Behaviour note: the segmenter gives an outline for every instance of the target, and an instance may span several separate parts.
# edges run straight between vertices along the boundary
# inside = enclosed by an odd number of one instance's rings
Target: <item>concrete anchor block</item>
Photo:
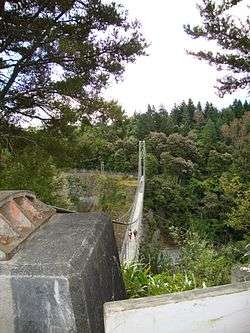
[[[0,333],[33,333],[37,332],[46,333],[56,332],[65,333],[104,333],[103,306],[105,302],[122,299],[126,296],[120,268],[119,259],[114,237],[111,221],[104,215],[95,213],[65,213],[61,214],[57,213],[45,224],[34,232],[32,236],[25,240],[10,260],[6,261],[0,261]]]

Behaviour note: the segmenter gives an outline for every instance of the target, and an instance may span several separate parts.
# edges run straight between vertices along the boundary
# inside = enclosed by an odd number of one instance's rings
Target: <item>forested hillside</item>
[[[52,121],[45,126],[24,129],[16,126],[6,125],[5,134],[1,136],[0,189],[31,189],[46,202],[68,207],[70,205],[69,186],[65,172],[74,169],[99,169],[102,162],[105,170],[131,174],[137,172],[138,140],[145,140],[147,150],[145,213],[145,241],[141,251],[141,260],[150,270],[151,274],[168,272],[167,279],[174,274],[180,274],[176,282],[171,281],[170,285],[178,284],[172,291],[190,289],[196,286],[221,284],[230,282],[230,271],[233,264],[245,260],[246,246],[249,242],[250,210],[250,174],[249,170],[250,105],[237,100],[225,109],[219,110],[210,103],[196,105],[190,100],[175,106],[172,110],[166,110],[163,105],[158,109],[149,105],[146,112],[127,117],[117,103],[110,103],[97,112],[99,116],[93,121],[86,119],[81,123],[72,123],[68,121]],[[164,257],[164,240],[173,242],[184,250],[181,268],[169,266],[169,259]],[[150,291],[137,292],[132,287],[131,296],[160,293],[169,291],[166,287]],[[154,237],[157,231],[163,241],[163,245]],[[188,280],[186,275],[194,276],[195,282]],[[133,279],[129,276],[129,285]]]
[[[207,102],[203,108],[190,100],[174,107],[172,110],[166,110],[163,106],[158,109],[150,105],[145,113],[137,114],[129,118],[125,116],[120,107],[115,103],[109,104],[109,108],[103,109],[98,120],[87,120],[79,124],[59,121],[51,122],[45,127],[24,129],[20,127],[6,125],[5,134],[1,136],[1,167],[0,188],[24,188],[33,190],[45,200],[52,203],[59,199],[54,194],[59,186],[68,186],[60,174],[60,170],[79,169],[99,169],[102,161],[106,171],[133,173],[137,171],[137,148],[139,140],[145,140],[147,148],[147,172],[146,207],[154,211],[164,219],[160,223],[161,232],[167,232],[169,225],[185,229],[192,228],[216,243],[223,243],[233,240],[242,240],[249,225],[249,151],[250,107],[247,102],[236,101],[227,108],[220,110]]]

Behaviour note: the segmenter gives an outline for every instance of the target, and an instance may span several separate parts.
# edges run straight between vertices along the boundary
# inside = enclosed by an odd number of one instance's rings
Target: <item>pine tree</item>
[[[241,118],[244,113],[242,102],[239,100],[235,99],[233,103],[232,108],[234,112],[236,118]]]
[[[204,114],[206,119],[212,119],[215,123],[217,120],[218,115],[218,111],[217,109],[212,103],[206,102],[204,110]]]
[[[250,63],[249,59],[250,41],[250,20],[248,16],[246,20],[236,19],[233,15],[229,15],[235,7],[243,1],[241,0],[222,0],[220,3],[213,0],[203,0],[202,5],[198,6],[202,20],[202,25],[192,27],[189,25],[184,25],[184,29],[193,39],[201,38],[216,41],[221,50],[216,53],[211,51],[187,52],[201,60],[206,60],[210,65],[215,65],[218,70],[226,70],[230,73],[225,77],[218,80],[219,84],[218,89],[221,96],[227,93],[231,93],[240,88],[249,88],[250,84]],[[249,10],[248,5],[246,10]]]
[[[189,116],[189,122],[191,126],[193,121],[195,111],[196,109],[194,104],[192,100],[192,99],[189,98],[187,106],[187,108]]]
[[[205,117],[203,112],[202,107],[200,102],[198,102],[197,105],[196,110],[193,117],[194,122],[197,126],[198,127],[202,126],[203,125],[205,121]]]
[[[86,112],[84,107],[89,98],[94,98],[108,82],[111,77],[119,79],[124,71],[126,63],[135,61],[136,56],[144,54],[146,43],[140,32],[140,25],[137,21],[130,22],[123,7],[112,2],[108,3],[101,0],[66,0],[62,1],[52,0],[11,1],[3,0],[2,5],[2,10],[0,14],[0,117],[12,122],[24,117],[46,120],[52,117],[58,117],[61,109],[60,104],[77,105],[79,112]]]
[[[183,121],[183,116],[184,110],[186,106],[185,102],[184,101],[180,104],[182,105],[175,105],[171,111],[171,117],[173,121],[174,124],[178,126],[182,126],[181,125]]]
[[[209,119],[204,127],[201,132],[201,141],[204,147],[207,147],[207,149],[210,149],[215,146],[218,138],[218,135],[216,127],[214,122],[210,119]]]

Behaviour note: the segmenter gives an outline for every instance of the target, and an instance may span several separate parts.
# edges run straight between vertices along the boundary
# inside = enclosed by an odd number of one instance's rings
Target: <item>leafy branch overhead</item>
[[[127,13],[121,5],[104,3],[100,0],[69,0],[59,1],[55,0],[9,1],[2,1],[0,16],[0,117],[10,121],[16,121],[21,118],[37,118],[43,120],[58,116],[58,108],[54,108],[54,102],[73,105],[81,106],[89,99],[95,96],[106,86],[111,78],[119,79],[123,74],[126,63],[134,62],[137,56],[145,54],[146,43],[140,31],[140,24],[136,21],[129,21]]]
[[[217,70],[225,70],[229,72],[225,77],[218,79],[218,91],[221,97],[227,93],[231,93],[239,89],[250,88],[250,20],[248,16],[243,20],[237,19],[233,14],[234,10],[241,5],[244,5],[244,0],[224,0],[220,2],[211,0],[203,0],[201,5],[198,6],[202,20],[202,24],[196,26],[184,25],[184,31],[194,39],[201,38],[212,41],[216,41],[220,49],[218,52],[204,51],[195,52],[191,51],[188,51],[189,54],[194,56],[201,60],[205,60],[210,64],[216,66]],[[245,10],[249,10],[248,5]]]

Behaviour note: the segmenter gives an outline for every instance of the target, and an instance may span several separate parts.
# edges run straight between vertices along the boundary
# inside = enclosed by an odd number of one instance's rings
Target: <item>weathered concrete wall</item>
[[[106,303],[104,307],[105,325],[105,333],[128,333],[132,332],[141,333],[239,333],[250,333],[250,282],[244,283],[203,289],[173,294],[130,300]]]
[[[103,215],[94,213],[84,214],[74,213],[76,214],[56,214],[45,224],[25,241],[17,253],[8,261],[0,261],[0,333],[11,333],[15,332],[22,333],[53,332],[57,333],[71,332],[98,333],[104,332],[103,317],[103,302],[125,298],[125,292],[119,268],[119,261],[113,233],[112,225],[108,218]]]

